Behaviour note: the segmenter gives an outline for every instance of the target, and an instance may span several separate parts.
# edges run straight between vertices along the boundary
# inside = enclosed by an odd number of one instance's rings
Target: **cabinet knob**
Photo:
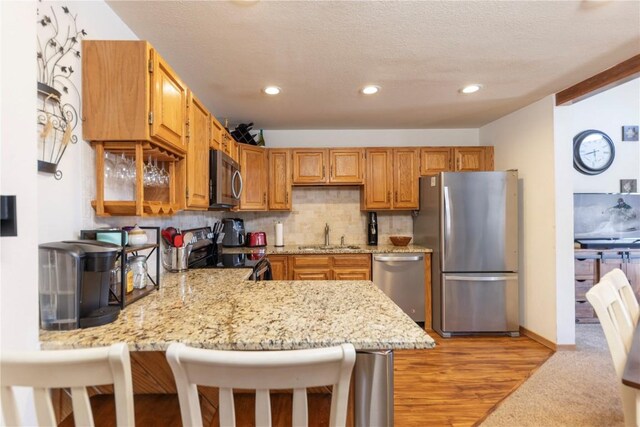
[[[325,176],[325,167],[323,164],[322,171],[322,177],[324,180]]]
[[[263,193],[263,203],[266,204],[266,193],[267,192]]]

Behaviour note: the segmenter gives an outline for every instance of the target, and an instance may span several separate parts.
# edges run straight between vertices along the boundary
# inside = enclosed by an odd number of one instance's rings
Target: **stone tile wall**
[[[245,227],[247,231],[265,231],[267,235],[267,241],[271,244],[275,242],[274,226],[277,221],[281,221],[284,225],[284,239],[286,245],[297,244],[324,244],[324,232],[325,224],[329,223],[330,231],[330,244],[339,244],[341,235],[345,235],[345,244],[366,244],[368,215],[360,210],[360,187],[293,187],[293,210],[289,212],[272,212],[240,213],[225,215],[231,217],[239,217],[245,219]],[[383,244],[390,243],[388,239],[389,235],[403,235],[412,236],[413,222],[410,212],[380,212],[378,214],[379,243]]]

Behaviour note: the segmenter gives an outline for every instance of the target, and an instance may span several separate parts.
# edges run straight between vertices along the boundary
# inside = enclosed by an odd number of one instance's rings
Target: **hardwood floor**
[[[473,426],[479,424],[505,398],[529,377],[554,352],[527,337],[512,338],[506,337],[478,337],[443,339],[434,332],[428,332],[437,342],[436,348],[431,350],[404,350],[395,352],[394,373],[395,425],[399,427],[426,426]],[[163,395],[135,395],[136,425],[141,426],[171,426],[180,425],[179,403],[176,394]],[[113,399],[96,395],[92,400],[96,425],[112,426],[115,421]],[[317,395],[310,399],[310,426],[326,425],[330,399]],[[274,416],[274,426],[290,425],[290,396],[280,396],[272,400],[272,412]],[[236,407],[238,426],[252,425],[253,396],[236,397]],[[61,425],[72,426],[72,421],[69,416]],[[209,425],[217,427],[217,416]]]
[[[438,342],[436,348],[431,350],[408,350],[395,352],[394,418],[396,426],[471,426],[479,424],[497,405],[521,384],[542,364],[552,355],[553,351],[526,337],[472,337],[444,339],[432,331],[428,333]]]

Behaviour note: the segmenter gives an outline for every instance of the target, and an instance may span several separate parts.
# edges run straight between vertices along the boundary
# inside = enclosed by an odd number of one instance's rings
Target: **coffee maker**
[[[41,328],[47,330],[68,330],[103,325],[116,320],[120,311],[119,306],[109,306],[110,273],[114,266],[120,246],[113,244],[88,240],[82,241],[68,241],[47,243],[39,245],[39,289],[40,323]]]
[[[378,234],[377,213],[375,212],[369,212],[369,219],[367,229],[367,233],[368,237],[367,239],[368,245],[373,245],[377,246],[378,242]]]
[[[245,245],[245,234],[244,221],[239,218],[226,218],[222,220],[223,224],[223,230],[224,236],[222,242],[222,247],[239,247]]]

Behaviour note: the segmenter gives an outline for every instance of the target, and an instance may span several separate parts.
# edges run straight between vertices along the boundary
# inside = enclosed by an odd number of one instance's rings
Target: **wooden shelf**
[[[130,142],[94,141],[96,161],[96,199],[91,203],[96,212],[96,216],[151,216],[172,215],[185,208],[186,172],[186,159],[151,142],[140,141]],[[120,153],[132,157],[135,164],[135,179],[134,188],[135,200],[105,200],[105,166],[104,157],[107,152],[116,154]],[[153,187],[144,185],[144,162],[148,157],[167,163],[169,182],[167,187]]]
[[[142,298],[150,293],[155,290],[155,285],[151,284],[142,289],[135,289],[131,292],[125,295],[125,306],[133,303]]]
[[[136,216],[136,201],[104,201],[104,216]],[[155,201],[145,201],[142,203],[143,207],[143,217],[156,216],[172,215],[180,210],[179,205],[165,202]],[[97,203],[94,199],[91,204],[94,209],[96,209]]]

